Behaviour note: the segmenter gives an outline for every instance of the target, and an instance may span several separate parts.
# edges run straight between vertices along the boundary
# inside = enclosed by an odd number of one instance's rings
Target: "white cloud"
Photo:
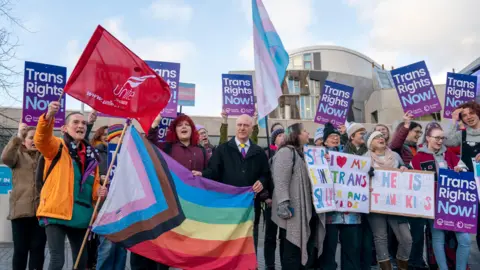
[[[135,53],[145,60],[169,61],[182,63],[188,60],[188,58],[194,55],[196,50],[194,44],[187,40],[170,40],[160,39],[156,37],[148,37],[150,36],[134,38],[130,36],[123,27],[123,19],[118,17],[107,19],[103,25],[111,33]]]
[[[186,21],[190,21],[193,15],[193,8],[182,0],[157,0],[151,4],[149,9],[152,14],[155,18],[163,20]]]
[[[74,39],[68,41],[66,47],[66,54],[65,60],[68,74],[70,74],[78,61],[79,58],[82,52],[80,48],[78,40]]]
[[[478,57],[478,48],[480,44],[478,33],[480,26],[480,16],[476,13],[480,8],[480,1],[474,0],[451,1],[447,0],[426,0],[422,1],[410,0],[397,1],[393,0],[382,1],[378,0],[347,0],[348,4],[357,10],[360,20],[372,25],[369,35],[369,46],[366,53],[379,63],[383,63],[387,66],[402,66],[425,59],[432,75],[440,72],[449,71],[453,68],[459,70]]]
[[[313,36],[309,28],[314,22],[313,19],[313,0],[296,0],[294,5],[291,0],[264,0],[263,2],[265,7],[274,26],[282,41],[284,46],[288,51],[313,44],[318,44],[313,40]],[[243,48],[239,52],[239,56],[253,66],[253,38],[251,35]],[[250,26],[252,25],[252,11],[251,0],[242,0],[241,4],[247,21]],[[331,44],[331,42],[326,43]]]

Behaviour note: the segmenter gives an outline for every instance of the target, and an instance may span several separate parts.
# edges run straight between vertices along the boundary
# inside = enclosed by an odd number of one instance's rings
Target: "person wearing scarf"
[[[408,270],[408,261],[410,254],[412,243],[412,239],[407,218],[397,216],[374,213],[369,213],[368,218],[373,234],[377,257],[377,260],[382,270],[389,270],[393,269],[390,260],[390,256],[388,247],[387,226],[391,227],[398,240],[399,244],[396,256],[398,270]],[[378,131],[373,131],[367,138],[367,146],[369,151],[364,155],[372,159],[372,167],[383,169],[397,169],[406,170],[403,161],[399,155],[387,147],[387,143],[382,133]]]
[[[45,159],[45,166],[46,172],[51,171],[45,177],[41,191],[37,215],[40,225],[45,228],[50,256],[49,270],[62,270],[66,258],[64,250],[66,237],[68,237],[72,252],[72,258],[76,259],[93,213],[94,205],[99,198],[104,198],[107,193],[107,189],[100,186],[100,176],[98,166],[99,158],[94,148],[85,140],[86,128],[86,122],[83,115],[79,113],[72,113],[67,116],[62,130],[64,135],[62,139],[54,136],[53,132],[55,120],[54,116],[60,108],[60,102],[50,102],[47,113],[40,116],[34,138],[35,145]],[[83,252],[80,258],[79,269],[86,269],[87,252]],[[52,165],[55,159],[56,163]]]

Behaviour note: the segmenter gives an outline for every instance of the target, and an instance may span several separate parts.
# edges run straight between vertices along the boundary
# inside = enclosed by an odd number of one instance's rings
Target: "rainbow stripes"
[[[113,124],[108,127],[108,133],[107,142],[109,142],[113,139],[120,136],[123,130],[124,125],[122,124]]]
[[[192,176],[191,172],[142,138],[134,128],[129,128],[125,136],[116,171],[109,194],[95,222],[93,231],[125,246],[131,251],[170,266],[185,269],[255,269],[257,265],[253,241],[253,203],[254,195],[250,187],[242,188],[230,186],[210,180]]]

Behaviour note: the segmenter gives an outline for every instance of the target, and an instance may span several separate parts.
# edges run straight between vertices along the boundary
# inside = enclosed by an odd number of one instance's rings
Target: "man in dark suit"
[[[261,211],[260,202],[268,198],[268,188],[271,182],[271,177],[268,159],[264,150],[259,146],[253,143],[249,138],[253,130],[253,119],[247,115],[241,115],[236,122],[236,136],[227,142],[218,146],[209,161],[208,166],[203,172],[192,171],[194,175],[200,176],[233,186],[241,187],[252,186],[254,191],[257,195],[255,201],[255,216],[254,233],[255,247],[257,247],[258,235],[258,225],[260,218]],[[264,186],[266,190],[263,193]]]

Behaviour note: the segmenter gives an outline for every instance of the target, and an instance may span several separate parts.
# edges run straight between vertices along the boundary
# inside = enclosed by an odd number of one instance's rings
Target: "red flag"
[[[99,25],[95,31],[81,56],[64,89],[65,93],[88,105],[98,111],[113,116],[133,118],[138,120],[146,133],[154,119],[167,104],[170,98],[170,89],[167,83],[141,59],[101,26]]]

